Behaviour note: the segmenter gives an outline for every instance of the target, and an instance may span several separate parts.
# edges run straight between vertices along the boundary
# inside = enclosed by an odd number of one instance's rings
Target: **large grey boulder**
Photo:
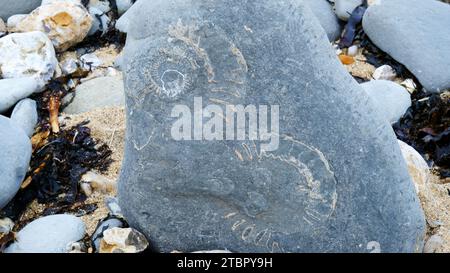
[[[41,2],[41,0],[0,0],[0,18],[4,19],[5,21],[11,16],[17,14],[24,14],[29,13],[39,6],[40,6]]]
[[[81,219],[71,215],[51,215],[35,220],[27,225],[16,234],[16,242],[9,246],[4,253],[66,253],[68,244],[82,240],[85,234],[85,224]]]
[[[8,118],[0,115],[0,209],[7,205],[15,195],[19,189],[28,169],[29,163],[31,156],[31,143],[24,131]]]
[[[450,5],[445,3],[433,0],[378,0],[375,4],[370,6],[367,10],[363,18],[363,26],[364,30],[373,42],[381,49],[406,66],[417,78],[420,82],[427,90],[436,92],[450,87],[450,73],[448,73],[450,65]]]
[[[265,0],[261,1],[177,0],[138,1],[120,20],[119,27],[128,33],[124,56],[127,127],[125,156],[119,184],[119,205],[131,226],[143,232],[158,251],[167,252],[175,250],[188,252],[206,249],[225,249],[236,252],[420,252],[423,246],[425,222],[416,194],[394,134],[388,122],[379,114],[370,98],[339,63],[320,25],[302,1]],[[259,134],[252,134],[255,122],[244,124],[225,114],[225,103],[231,115],[240,105],[259,110]],[[236,128],[230,129],[233,119],[241,135],[235,138]],[[263,130],[268,122],[270,130]]]
[[[330,41],[335,41],[340,37],[342,30],[342,25],[339,21],[336,15],[333,11],[332,5],[326,0],[306,0],[306,2],[313,12],[323,28],[324,28]]]

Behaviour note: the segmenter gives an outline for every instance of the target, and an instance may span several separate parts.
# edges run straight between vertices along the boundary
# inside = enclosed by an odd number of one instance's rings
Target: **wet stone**
[[[234,252],[422,252],[425,222],[414,188],[392,129],[367,95],[339,63],[317,20],[302,1],[200,1],[139,1],[118,21],[118,28],[128,33],[123,60],[127,106],[127,132],[125,156],[119,184],[119,205],[130,226],[144,233],[154,249],[163,252],[179,251],[190,252],[202,249],[225,249]],[[239,105],[256,107],[260,122],[255,135],[249,115],[245,127],[232,117]],[[226,107],[232,115],[227,116]],[[231,125],[233,119],[237,128]]]
[[[19,190],[27,171],[31,156],[31,144],[29,138],[22,129],[18,127],[16,123],[8,118],[0,115],[0,196],[0,210],[6,206],[14,197]]]
[[[434,92],[441,92],[450,87],[450,73],[446,72],[450,66],[450,57],[448,45],[450,42],[450,5],[434,0],[398,0],[394,1],[384,0],[380,0],[368,8],[363,19],[363,27],[365,32],[371,40],[382,50],[391,56],[397,61],[405,65],[420,82],[427,91]]]
[[[41,4],[41,0],[0,0],[1,9],[0,10],[0,18],[2,18],[6,20],[11,16],[17,14],[24,13],[28,13],[39,6]]]
[[[328,1],[324,0],[306,0],[306,2],[319,21],[321,25],[324,29],[330,41],[334,41],[339,38],[342,31],[342,25],[339,21],[337,17],[334,13],[331,5]]]
[[[63,253],[67,252],[67,246],[72,243],[81,240],[85,234],[85,225],[81,219],[71,215],[59,214],[39,218],[28,224],[16,234],[16,241],[5,250],[5,253]]]

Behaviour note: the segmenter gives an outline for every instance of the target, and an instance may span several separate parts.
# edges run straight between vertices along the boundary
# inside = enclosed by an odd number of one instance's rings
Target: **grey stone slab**
[[[119,204],[129,224],[144,233],[155,249],[164,252],[176,250],[188,252],[206,249],[225,249],[235,252],[421,252],[425,230],[424,216],[394,134],[388,122],[376,109],[373,102],[338,61],[313,13],[300,1],[214,1],[156,0],[151,2],[139,1],[118,21],[120,29],[128,33],[123,60],[127,113],[127,131],[125,155],[119,185]],[[172,117],[175,107],[184,106],[194,114],[194,98],[201,98],[204,106],[242,105],[267,106],[270,110],[279,108],[279,118],[273,113],[269,123],[279,120],[279,132],[271,135],[280,137],[278,149],[269,149],[260,134],[257,140],[250,140],[247,132],[245,140],[175,140],[173,129],[180,116]],[[195,126],[212,120],[201,116]],[[214,117],[224,120],[217,108]]]
[[[10,119],[0,115],[0,209],[7,205],[15,195],[19,189],[27,171],[31,155],[31,144],[30,140],[23,130],[12,121]]]
[[[381,49],[390,55],[399,62],[403,64],[412,72],[426,89],[433,92],[442,91],[450,87],[450,75],[449,71],[450,63],[450,49],[448,45],[450,44],[450,5],[445,3],[433,0],[378,0],[378,4],[370,6],[363,17],[363,26],[364,30],[373,42]]]
[[[335,13],[334,13],[332,5],[326,0],[306,0],[306,4],[307,3],[326,32],[328,37],[330,41],[335,41],[340,37],[342,30],[342,25],[338,19]]]
[[[81,240],[85,234],[85,224],[81,219],[71,215],[63,215],[53,215],[40,218],[30,223],[17,233],[16,238],[16,242],[9,246],[5,251],[5,253],[66,253],[68,244]]]
[[[41,0],[0,0],[0,17],[6,21],[10,16],[18,14],[25,14],[29,13],[39,6],[40,6],[41,2]]]
[[[78,114],[88,112],[99,108],[115,106],[123,106],[125,103],[123,81],[122,76],[118,76],[114,77],[101,77],[92,79],[81,84],[76,88],[75,92],[68,95],[64,98],[64,103],[70,103],[63,111],[68,114]]]

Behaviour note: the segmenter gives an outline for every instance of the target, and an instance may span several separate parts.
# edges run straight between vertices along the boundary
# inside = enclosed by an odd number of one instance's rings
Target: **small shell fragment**
[[[417,86],[414,81],[415,80],[409,79],[404,80],[401,84],[403,86],[412,94],[413,93],[416,91]]]

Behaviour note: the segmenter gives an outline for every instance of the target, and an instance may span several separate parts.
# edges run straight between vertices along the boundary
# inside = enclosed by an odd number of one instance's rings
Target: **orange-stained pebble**
[[[341,62],[345,65],[350,65],[354,63],[355,61],[353,57],[346,55],[343,54],[339,55],[339,58]]]

